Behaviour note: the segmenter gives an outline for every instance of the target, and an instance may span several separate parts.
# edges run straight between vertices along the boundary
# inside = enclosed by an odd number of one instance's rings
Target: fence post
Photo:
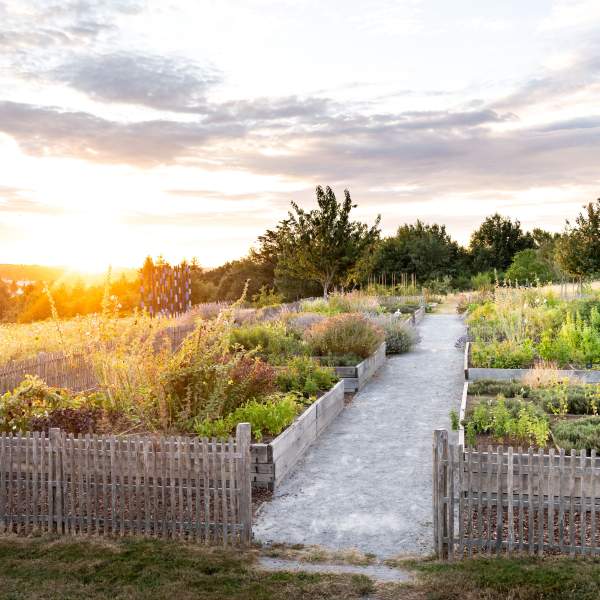
[[[434,532],[434,546],[437,557],[443,559],[447,559],[449,552],[449,545],[454,542],[449,538],[448,515],[448,475],[452,476],[449,472],[449,461],[448,434],[447,430],[441,429],[434,430],[433,451],[433,510]]]
[[[242,528],[242,532],[241,541],[242,545],[250,545],[252,537],[252,497],[251,474],[251,457],[250,453],[251,433],[251,427],[250,423],[239,423],[236,428],[236,447],[241,456],[239,476],[240,501],[239,505]]]
[[[56,521],[56,530],[59,535],[63,533],[63,459],[62,436],[60,428],[50,428],[49,433],[49,438],[51,450],[53,457],[53,471],[50,475],[52,479],[52,489],[48,492],[52,494],[53,500],[52,504],[53,508],[53,513],[50,517],[49,530],[53,532],[53,522]]]

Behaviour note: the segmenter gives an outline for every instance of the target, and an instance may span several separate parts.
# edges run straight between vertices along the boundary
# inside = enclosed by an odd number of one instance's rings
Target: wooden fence
[[[188,538],[226,544],[248,544],[251,538],[250,424],[239,424],[234,438],[222,442],[201,438],[133,436],[67,435],[55,428],[48,433],[4,434],[0,437],[0,530],[20,534],[47,532],[65,534],[133,535]]]
[[[591,454],[550,450],[546,452],[499,447],[485,451],[449,444],[447,430],[436,430],[434,434],[433,485],[434,546],[438,557],[451,559],[476,554],[492,554],[520,552],[542,555],[546,552],[576,555],[600,555],[600,459],[593,450]]]
[[[33,358],[10,362],[0,366],[0,394],[11,391],[21,383],[27,374],[39,377],[49,386],[63,388],[76,392],[88,391],[98,389],[99,385],[95,369],[93,364],[89,357],[94,348],[90,348],[89,352],[78,352],[71,355],[67,355],[61,352],[53,353],[43,353]],[[186,337],[194,330],[194,324],[186,324],[166,328],[158,333],[154,344],[157,349],[164,345],[165,340],[169,340],[170,347],[174,349],[178,348]]]

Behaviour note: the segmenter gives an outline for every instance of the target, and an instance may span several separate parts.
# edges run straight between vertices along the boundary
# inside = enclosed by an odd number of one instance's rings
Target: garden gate
[[[434,547],[438,557],[450,559],[484,553],[489,554],[524,552],[541,555],[546,551],[590,555],[600,554],[600,462],[594,450],[589,457],[585,452],[565,454],[564,450],[535,451],[489,446],[487,450],[467,448],[449,443],[447,430],[434,431],[433,458],[433,501]]]

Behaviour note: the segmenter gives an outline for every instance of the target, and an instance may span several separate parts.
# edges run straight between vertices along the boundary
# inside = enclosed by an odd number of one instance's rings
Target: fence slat
[[[575,450],[571,450],[570,459],[570,484],[569,507],[569,535],[570,547],[569,554],[574,557],[575,554],[575,503],[576,483],[575,472],[576,462],[576,454]]]
[[[513,448],[509,447],[507,451],[507,486],[506,490],[507,496],[508,547],[508,554],[511,555],[514,548],[514,526],[513,503],[513,475],[514,469],[513,452]]]

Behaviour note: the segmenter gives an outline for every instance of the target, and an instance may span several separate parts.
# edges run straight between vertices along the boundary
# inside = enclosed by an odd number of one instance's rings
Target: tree
[[[371,265],[371,274],[378,277],[384,275],[389,280],[392,274],[408,273],[415,274],[418,281],[423,282],[430,280],[447,277],[455,278],[465,266],[465,252],[447,233],[444,225],[427,225],[418,220],[415,224],[406,224],[400,227],[395,236],[386,238],[380,242]]]
[[[595,203],[590,202],[578,216],[573,227],[567,220],[565,233],[557,243],[556,252],[556,257],[559,264],[568,274],[581,278],[598,276],[600,272],[600,198]]]
[[[344,190],[344,201],[338,202],[331,188],[318,186],[316,190],[317,208],[307,212],[292,201],[292,210],[288,214],[288,218],[280,222],[276,230],[267,232],[263,238],[268,237],[277,253],[276,259],[275,276],[276,283],[286,279],[318,283],[325,298],[333,287],[348,285],[356,276],[356,267],[366,254],[372,252],[379,237],[379,216],[372,227],[360,222],[350,220],[351,210],[355,208],[348,190]]]
[[[552,270],[546,262],[540,257],[539,250],[531,249],[527,249],[519,252],[514,256],[513,261],[506,273],[506,277],[513,282],[517,281],[521,283],[532,283],[538,280],[542,283],[546,283],[552,280],[553,276]]]
[[[8,285],[0,278],[0,321],[8,320],[11,315],[12,311],[11,310],[12,306],[10,289]]]
[[[474,270],[479,272],[495,269],[502,271],[506,270],[512,262],[514,255],[522,250],[534,247],[534,239],[530,233],[523,233],[519,220],[513,221],[496,213],[494,215],[487,217],[476,231],[471,235],[470,248],[473,259]]]

